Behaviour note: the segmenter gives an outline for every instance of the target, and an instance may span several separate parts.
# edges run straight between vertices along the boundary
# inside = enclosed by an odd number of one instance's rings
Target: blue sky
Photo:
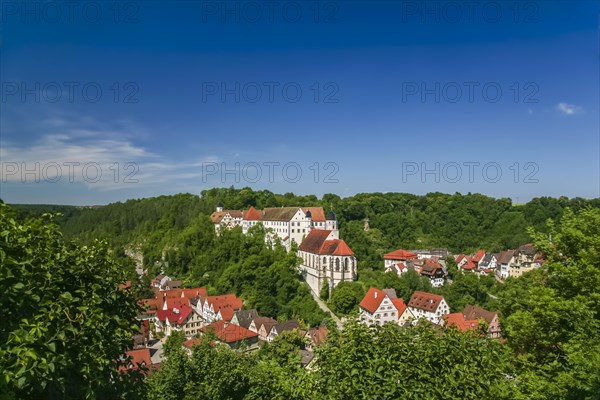
[[[600,186],[598,1],[466,1],[299,2],[257,1],[20,2],[2,2],[0,132],[1,198],[8,202],[31,203],[98,204],[163,194],[200,191],[215,186],[251,187],[279,192],[351,195],[360,192],[477,192],[522,202],[537,196],[599,197]]]

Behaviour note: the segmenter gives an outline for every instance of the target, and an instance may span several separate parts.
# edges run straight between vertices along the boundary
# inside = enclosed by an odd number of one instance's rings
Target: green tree
[[[598,399],[600,392],[600,371],[597,367],[600,356],[600,211],[596,209],[583,209],[578,214],[566,209],[558,226],[551,222],[545,230],[551,233],[552,242],[544,232],[531,231],[536,247],[542,251],[547,261],[546,267],[515,280],[508,280],[505,289],[499,293],[499,300],[504,316],[504,326],[509,346],[515,351],[520,369],[522,398]]]
[[[135,294],[129,289],[120,290],[118,285],[125,282],[126,273],[105,242],[95,242],[79,248],[65,241],[49,215],[19,223],[5,204],[0,204],[0,289],[3,294],[0,301],[0,366],[3,372],[0,381],[0,392],[9,398],[120,398],[135,394],[132,374],[118,374],[118,358],[132,345],[132,336],[139,328],[135,321],[138,310]]]
[[[364,296],[366,292],[363,287],[359,282],[340,282],[332,291],[332,296],[328,303],[336,314],[346,315],[353,312]]]

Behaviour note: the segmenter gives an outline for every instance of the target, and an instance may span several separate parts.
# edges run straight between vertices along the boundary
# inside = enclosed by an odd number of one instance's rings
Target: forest
[[[124,235],[112,243],[83,235],[84,231],[68,235],[60,230],[70,224],[67,218],[60,221],[48,214],[26,217],[0,202],[0,314],[0,366],[4,374],[0,382],[0,399],[37,398],[185,399],[198,398],[231,399],[346,399],[350,398],[455,399],[600,399],[600,210],[591,204],[556,209],[558,221],[550,217],[543,229],[529,228],[524,232],[546,259],[543,267],[489,288],[489,282],[470,273],[450,284],[448,296],[455,290],[454,307],[460,307],[461,294],[477,301],[489,301],[478,295],[494,289],[504,335],[503,341],[489,338],[479,332],[463,333],[453,328],[435,329],[428,324],[405,328],[391,324],[373,328],[350,321],[339,332],[332,323],[326,344],[318,348],[311,370],[301,367],[299,348],[305,345],[294,332],[279,336],[274,342],[253,353],[236,352],[224,346],[212,347],[210,336],[200,342],[188,356],[180,345],[181,337],[170,336],[160,368],[145,379],[135,372],[117,373],[121,355],[126,351],[137,328],[135,317],[138,311],[135,292],[117,289],[133,272],[132,266],[114,248],[115,243],[129,243]],[[242,291],[248,300],[277,292],[277,300],[302,298],[296,275],[287,276],[297,260],[278,247],[265,250],[259,228],[243,239],[235,230],[223,236],[222,258],[215,263],[228,265],[214,282],[209,269],[197,278],[188,267],[189,279],[207,279],[219,288]],[[187,226],[182,232],[172,231],[171,238],[192,242],[203,235]],[[267,271],[255,277],[237,257],[252,258]],[[423,282],[413,276],[396,283],[401,296]],[[155,218],[147,226],[158,225],[181,216],[173,213]],[[197,253],[190,249],[189,260],[200,260],[207,247]],[[275,283],[251,284],[250,280],[267,280],[275,274]],[[277,303],[275,313],[294,312]],[[204,217],[199,214],[196,227],[205,227]],[[180,195],[181,205],[190,197]],[[377,271],[365,271],[363,275],[372,275]]]
[[[447,259],[449,273],[455,284],[433,290],[427,279],[412,272],[401,277],[383,272],[383,254],[399,248],[411,249],[437,247],[447,247],[450,251],[467,253],[482,248],[488,251],[514,248],[531,240],[528,227],[548,235],[548,222],[557,223],[567,209],[577,211],[590,207],[600,208],[600,199],[536,198],[523,205],[513,205],[510,199],[497,199],[478,194],[453,194],[432,193],[422,196],[399,193],[365,193],[342,199],[334,194],[299,196],[292,193],[276,194],[266,190],[256,191],[249,188],[236,189],[231,187],[206,190],[199,195],[183,194],[133,200],[103,206],[85,207],[31,205],[12,205],[19,219],[38,216],[46,212],[59,213],[55,218],[66,238],[82,245],[98,239],[107,241],[126,264],[132,261],[124,255],[128,249],[142,253],[144,266],[152,277],[162,271],[183,280],[186,286],[205,286],[211,294],[234,293],[242,298],[248,307],[256,308],[264,315],[282,320],[296,318],[311,326],[321,324],[327,317],[318,307],[307,288],[296,279],[297,260],[293,254],[286,256],[281,248],[269,249],[262,245],[264,233],[259,229],[247,236],[236,228],[217,237],[209,217],[220,201],[226,209],[239,209],[287,206],[320,206],[335,213],[339,223],[340,235],[354,251],[358,261],[358,281],[344,283],[335,288],[330,299],[326,290],[321,296],[335,313],[344,316],[357,311],[357,305],[370,286],[394,288],[406,302],[416,289],[443,294],[454,312],[460,310],[467,304],[475,304],[492,309],[498,308],[494,297],[498,286],[493,277],[475,277],[456,273],[453,259]],[[369,220],[369,230],[364,230],[365,218]]]

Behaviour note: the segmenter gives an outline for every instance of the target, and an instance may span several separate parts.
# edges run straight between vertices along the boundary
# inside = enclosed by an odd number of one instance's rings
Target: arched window
[[[339,258],[336,258],[335,263],[336,264],[335,267],[336,272],[339,272],[340,270],[340,262]]]
[[[349,268],[349,262],[348,258],[345,258],[344,265],[344,271],[347,272],[348,272]]]

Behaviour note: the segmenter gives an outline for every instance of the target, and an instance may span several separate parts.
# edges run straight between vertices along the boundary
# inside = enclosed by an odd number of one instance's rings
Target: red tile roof
[[[220,311],[222,318],[227,321],[231,320],[235,311],[240,310],[243,306],[242,300],[233,294],[225,294],[227,295],[212,296],[208,296],[206,299],[211,306],[212,304],[215,314]]]
[[[409,251],[400,249],[401,250],[396,250],[391,252],[384,255],[384,259],[398,260],[403,261],[411,259],[418,258],[417,254]]]
[[[204,332],[212,330],[220,340],[226,343],[233,343],[241,341],[241,340],[253,338],[258,336],[258,334],[240,326],[223,320],[220,320],[200,329]]]
[[[393,299],[392,302],[398,311],[398,317],[399,317],[403,314],[407,307],[407,306],[402,298],[395,298],[397,299]]]
[[[303,212],[305,213],[308,211],[312,212],[311,213],[311,220],[315,222],[325,222],[326,220],[324,210],[322,207],[302,207]]]
[[[476,263],[480,262],[485,256],[485,250],[481,250],[481,248],[474,256],[473,254],[472,261],[474,261]]]
[[[497,313],[489,311],[479,307],[471,305],[466,305],[462,313],[466,319],[474,320],[483,319],[488,323],[491,323],[494,318],[496,317]]]
[[[317,328],[311,328],[307,333],[307,335],[314,344],[316,346],[323,344],[327,337],[327,327],[324,325],[322,325]]]
[[[318,254],[319,250],[328,237],[332,231],[328,230],[320,230],[312,229],[302,242],[298,248],[300,250],[315,254]]]
[[[466,319],[462,312],[456,312],[458,313],[447,314],[443,316],[444,320],[445,320],[448,327],[454,326],[458,328],[458,330],[462,331],[473,330],[477,327],[478,323],[478,319]]]
[[[362,308],[366,310],[372,314],[378,309],[381,303],[386,296],[386,293],[381,290],[377,289],[378,288],[371,287],[366,294],[359,305]]]
[[[124,283],[126,284],[121,284],[119,285],[119,289],[123,289],[130,288],[132,286],[132,282],[131,280],[128,280]]]
[[[354,255],[353,251],[350,248],[343,239],[338,239],[334,241],[338,244],[332,254],[334,255],[343,256],[350,256]]]
[[[184,342],[183,345],[184,346],[190,349],[196,344],[200,342],[200,339],[198,338],[191,338],[193,339],[189,339]]]
[[[355,254],[353,252],[343,239],[331,239],[327,240],[327,237],[331,234],[332,230],[326,230],[312,229],[299,246],[299,250],[305,251],[313,254],[324,255],[351,256]]]
[[[245,212],[244,217],[244,219],[250,221],[256,221],[261,220],[263,214],[252,206]]]
[[[432,277],[432,276],[436,276],[436,275],[439,269],[443,272],[443,268],[439,262],[427,258],[423,260],[422,268],[421,266],[420,270],[420,274],[425,275]]]
[[[182,307],[177,307],[165,310],[160,309],[156,311],[157,318],[161,321],[165,321],[168,319],[170,323],[175,324],[182,325],[188,317],[193,311],[191,307],[184,305],[180,306]]]
[[[439,295],[429,293],[420,291],[415,291],[411,297],[408,305],[411,307],[422,310],[431,312],[436,311],[438,307],[443,299],[443,297]]]
[[[126,352],[126,356],[130,356],[131,360],[129,361],[128,365],[123,365],[119,366],[119,371],[123,372],[129,369],[137,370],[141,366],[145,366],[146,368],[150,368],[152,363],[151,360],[150,348],[142,348],[144,349],[132,350]]]
[[[216,212],[216,211],[212,213],[210,219],[211,217],[212,222],[216,223],[220,223],[224,217],[228,214],[233,218],[243,218],[243,211],[239,210],[222,210],[224,211]]]

